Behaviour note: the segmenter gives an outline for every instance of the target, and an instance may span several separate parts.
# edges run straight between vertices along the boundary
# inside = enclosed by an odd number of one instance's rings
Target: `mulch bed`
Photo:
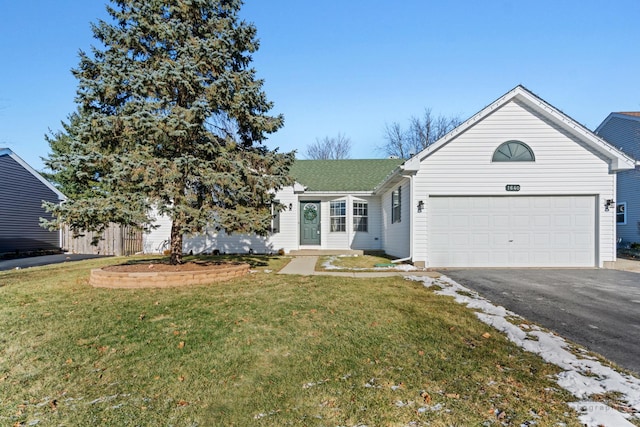
[[[166,263],[140,263],[117,265],[104,267],[103,270],[107,271],[131,273],[156,272],[186,272],[212,270],[231,265],[236,265],[236,263],[203,262],[202,262],[189,262],[184,264],[174,265]]]

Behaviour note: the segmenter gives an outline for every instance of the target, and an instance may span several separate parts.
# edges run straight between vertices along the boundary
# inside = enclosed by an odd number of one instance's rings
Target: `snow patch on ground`
[[[392,266],[379,267],[365,268],[347,268],[339,266],[335,266],[333,263],[339,258],[348,257],[356,257],[359,255],[335,255],[327,257],[326,261],[323,262],[322,267],[327,270],[338,270],[361,271],[406,271],[404,272],[412,271],[416,271],[420,269],[412,265],[408,264],[399,264]]]
[[[640,420],[640,379],[618,372],[587,355],[580,357],[571,352],[569,343],[560,336],[544,330],[534,325],[527,324],[524,319],[503,307],[495,305],[475,292],[444,276],[437,278],[410,276],[409,279],[423,282],[425,286],[437,286],[441,288],[436,294],[451,296],[459,303],[464,304],[475,310],[479,319],[506,334],[509,339],[527,351],[540,355],[544,360],[560,367],[564,371],[557,375],[557,383],[581,401],[569,404],[578,412],[580,421],[588,427],[634,427],[628,420],[633,416]],[[602,403],[589,401],[590,396],[607,393],[617,393],[626,404],[624,409],[630,413],[623,413]]]

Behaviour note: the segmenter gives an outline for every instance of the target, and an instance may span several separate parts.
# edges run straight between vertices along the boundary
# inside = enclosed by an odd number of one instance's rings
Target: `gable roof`
[[[304,186],[306,191],[325,192],[371,192],[391,174],[405,160],[401,159],[346,159],[342,160],[296,160],[291,169],[291,174],[296,182]]]
[[[596,129],[594,132],[597,134],[599,134],[603,127],[607,125],[608,122],[615,118],[626,120],[635,121],[640,121],[640,112],[611,112],[605,119]]]
[[[44,178],[41,174],[36,171],[9,148],[0,148],[0,156],[7,156],[11,158],[22,167],[31,174],[53,192],[55,193],[60,201],[64,201],[68,198],[63,194],[52,184]]]
[[[613,171],[633,169],[635,164],[633,159],[615,148],[586,128],[521,85],[519,85],[486,107],[443,137],[407,161],[404,168],[409,171],[415,171],[419,169],[420,162],[433,153],[501,107],[513,100],[518,100],[569,133],[583,141],[591,148],[610,160],[611,170]]]

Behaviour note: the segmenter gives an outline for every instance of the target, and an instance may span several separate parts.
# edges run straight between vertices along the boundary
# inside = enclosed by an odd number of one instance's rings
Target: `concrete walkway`
[[[294,256],[292,259],[278,274],[289,274],[309,276],[314,275],[337,276],[345,277],[366,278],[404,276],[424,276],[437,277],[441,275],[435,272],[423,271],[418,270],[414,271],[377,271],[361,272],[355,271],[351,272],[341,271],[316,271],[315,267],[319,257],[317,256]]]
[[[278,274],[288,274],[309,276],[312,275],[319,275],[366,278],[377,277],[406,276],[422,276],[439,277],[440,273],[432,271],[375,271],[371,272],[343,271],[316,271],[315,269],[319,256],[311,255],[296,255],[292,259]],[[618,258],[614,265],[611,269],[640,273],[640,261]]]

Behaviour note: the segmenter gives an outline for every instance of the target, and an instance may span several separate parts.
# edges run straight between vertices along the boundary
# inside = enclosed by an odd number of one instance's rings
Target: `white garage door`
[[[429,216],[428,261],[430,267],[570,267],[595,266],[595,229],[595,196],[539,196],[497,197],[429,197]]]

